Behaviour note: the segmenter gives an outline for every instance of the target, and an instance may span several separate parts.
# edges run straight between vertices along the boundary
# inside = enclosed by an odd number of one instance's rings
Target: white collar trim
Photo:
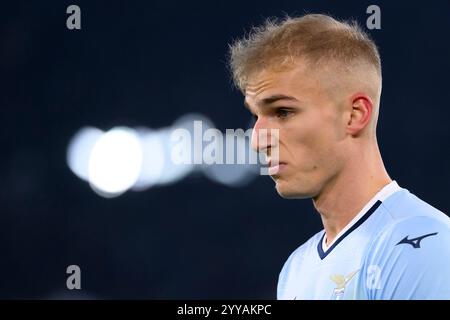
[[[394,180],[382,188],[363,208],[338,234],[330,244],[326,246],[326,234],[323,238],[322,243],[322,248],[323,252],[325,252],[349,229],[375,204],[378,200],[382,202],[390,196],[396,192],[401,190],[402,188],[398,185],[396,181]]]

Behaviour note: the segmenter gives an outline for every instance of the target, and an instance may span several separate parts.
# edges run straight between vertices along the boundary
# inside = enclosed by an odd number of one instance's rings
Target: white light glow
[[[165,151],[162,134],[160,131],[154,131],[147,129],[140,129],[138,132],[143,153],[143,161],[140,174],[136,182],[132,188],[135,191],[142,191],[158,183],[164,173],[165,159]]]
[[[203,115],[198,113],[190,113],[183,116],[176,120],[172,126],[172,130],[180,129],[184,129],[188,131],[192,139],[190,146],[191,151],[190,153],[191,157],[190,161],[194,164],[202,161],[204,145],[202,140],[204,135],[205,131],[211,128],[214,128],[214,124],[210,119]],[[193,165],[193,170],[202,170],[202,165]],[[173,147],[176,143],[172,142],[171,147]]]
[[[165,185],[174,183],[182,179],[190,173],[193,169],[193,164],[175,164],[171,159],[171,154],[174,143],[170,138],[170,135],[173,129],[165,129],[160,132],[160,137],[162,144],[164,148],[164,157],[165,159],[163,168],[162,173],[157,182],[158,184]]]
[[[242,164],[215,164],[203,166],[203,172],[209,179],[217,183],[232,187],[240,187],[246,185],[254,179],[258,174],[258,164],[249,164],[250,154],[256,159],[256,155],[255,151],[251,150],[249,145],[250,141],[248,137],[238,135],[235,137],[234,154],[236,159],[241,158],[247,160]],[[225,157],[228,150],[225,146],[223,148]]]
[[[69,143],[66,156],[68,165],[71,170],[75,174],[80,178],[84,180],[88,180],[88,170],[89,160],[90,154],[94,146],[98,140],[103,134],[104,132],[96,128],[92,127],[84,127],[77,132],[74,136]]]
[[[93,148],[89,159],[88,172],[91,185],[95,191],[99,191],[102,196],[116,196],[124,192],[132,186],[138,179],[141,171],[143,156],[142,147],[138,136],[134,130],[124,127],[116,127],[102,135]]]
[[[231,165],[223,164],[214,164],[204,169],[204,173],[208,178],[217,183],[225,185],[231,187],[241,187],[248,184],[250,182],[256,177],[258,172],[258,168],[256,165],[242,164],[235,164]]]

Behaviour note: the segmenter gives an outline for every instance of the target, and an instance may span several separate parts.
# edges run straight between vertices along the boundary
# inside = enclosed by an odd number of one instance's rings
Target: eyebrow
[[[278,95],[273,95],[265,98],[260,101],[259,104],[264,105],[271,104],[280,100],[284,100],[293,101],[299,102],[298,101],[295,97],[281,94],[276,94]]]
[[[285,95],[281,94],[277,94],[265,98],[258,102],[258,105],[265,106],[263,105],[268,105],[276,102],[280,100],[283,100],[294,101],[298,102],[299,100],[292,96]],[[248,103],[244,100],[244,106],[251,111],[251,109]]]

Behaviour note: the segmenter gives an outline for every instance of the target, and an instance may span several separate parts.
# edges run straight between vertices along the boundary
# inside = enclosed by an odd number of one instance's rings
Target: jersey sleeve
[[[419,216],[406,219],[395,224],[375,240],[368,252],[364,266],[362,282],[365,286],[366,298],[371,299],[407,300],[414,299],[450,299],[450,229],[448,223],[428,217]]]

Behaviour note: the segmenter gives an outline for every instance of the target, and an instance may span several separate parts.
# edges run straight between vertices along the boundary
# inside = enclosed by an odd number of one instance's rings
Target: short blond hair
[[[241,91],[245,92],[249,77],[262,69],[281,70],[292,64],[296,57],[306,58],[307,62],[317,64],[325,62],[334,61],[344,65],[350,65],[360,62],[369,63],[381,79],[381,61],[377,47],[368,35],[360,28],[356,22],[339,21],[327,15],[319,14],[307,14],[296,18],[287,17],[281,20],[273,19],[268,19],[263,25],[253,28],[249,34],[243,38],[235,41],[230,46],[229,63],[234,83]]]

